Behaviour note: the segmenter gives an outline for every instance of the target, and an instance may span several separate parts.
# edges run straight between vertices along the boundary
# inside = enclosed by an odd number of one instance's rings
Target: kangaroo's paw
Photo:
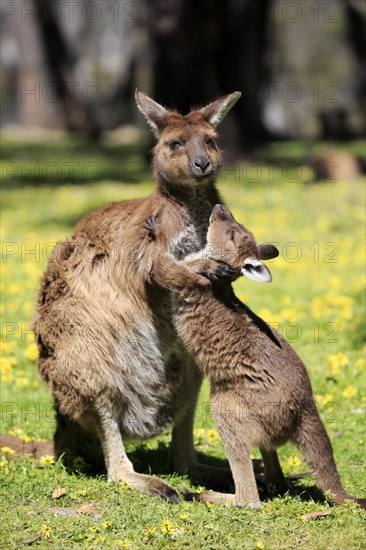
[[[228,264],[215,262],[211,271],[208,271],[207,276],[212,282],[217,282],[223,280],[235,280],[240,274],[237,269],[231,268]]]
[[[160,232],[162,227],[159,218],[158,218],[154,216],[150,216],[150,217],[146,219],[144,225],[144,229],[147,230],[150,240],[154,240]]]

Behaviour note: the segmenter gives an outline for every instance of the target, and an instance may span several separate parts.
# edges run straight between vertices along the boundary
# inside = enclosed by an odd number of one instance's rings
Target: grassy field
[[[224,169],[218,184],[224,198],[236,217],[254,232],[258,241],[277,242],[282,256],[269,263],[273,276],[272,285],[258,285],[245,279],[234,284],[239,297],[287,337],[307,364],[321,414],[333,443],[335,456],[344,485],[350,493],[365,497],[365,443],[364,274],[364,191],[362,178],[347,182],[309,184],[311,173],[301,162],[288,168],[283,158],[298,159],[307,154],[307,145],[299,143],[274,146],[257,154],[257,164]],[[133,492],[123,484],[110,486],[103,475],[92,478],[83,473],[83,464],[75,464],[75,472],[67,473],[61,463],[53,464],[50,458],[17,457],[2,447],[0,461],[2,513],[0,548],[48,548],[56,549],[151,548],[346,549],[365,548],[365,515],[351,503],[332,509],[325,503],[311,497],[314,480],[310,477],[292,482],[291,493],[281,498],[275,495],[265,498],[259,511],[186,503],[174,505]],[[37,352],[29,326],[40,278],[54,243],[70,235],[76,222],[86,213],[107,202],[145,196],[153,189],[149,168],[136,147],[96,146],[65,139],[58,143],[20,145],[5,140],[3,144],[2,239],[2,361],[1,366],[2,432],[18,435],[24,441],[51,437],[55,428],[51,395],[36,373]],[[175,487],[198,488],[185,477],[169,475],[165,470],[170,434],[165,434],[144,444],[128,442],[128,450],[137,470],[158,475]],[[201,461],[223,460],[226,456],[207,409],[209,394],[206,380],[197,410],[194,436]],[[306,468],[296,448],[288,444],[278,452],[286,475],[304,472]],[[330,515],[308,520],[306,513],[330,510]],[[60,498],[51,498],[56,487],[66,490]],[[276,169],[263,162],[266,155],[277,165]],[[362,144],[356,144],[353,150],[359,153]]]

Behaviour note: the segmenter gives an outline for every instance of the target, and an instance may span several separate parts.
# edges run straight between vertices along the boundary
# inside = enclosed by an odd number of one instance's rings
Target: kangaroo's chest
[[[185,258],[189,254],[193,252],[197,251],[203,247],[205,239],[202,231],[197,228],[193,226],[189,226],[180,231],[172,240],[169,245],[169,252],[173,255],[180,260]]]

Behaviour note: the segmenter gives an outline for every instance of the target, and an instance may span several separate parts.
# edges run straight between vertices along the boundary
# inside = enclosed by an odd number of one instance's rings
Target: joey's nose
[[[193,168],[194,172],[198,175],[205,175],[209,173],[210,173],[212,167],[211,163],[207,157],[201,156],[197,156],[193,161]]]

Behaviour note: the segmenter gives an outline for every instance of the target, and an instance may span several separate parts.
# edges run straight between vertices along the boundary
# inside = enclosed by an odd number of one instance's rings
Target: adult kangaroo
[[[180,472],[199,468],[193,444],[192,432],[194,412],[201,381],[201,374],[178,337],[172,321],[173,305],[170,292],[162,287],[157,292],[151,283],[148,238],[143,227],[145,219],[152,215],[159,217],[169,237],[164,248],[179,260],[205,246],[209,219],[213,206],[221,201],[214,182],[221,165],[221,154],[215,142],[216,128],[242,94],[234,92],[184,116],[166,109],[137,89],[136,102],[158,140],[153,153],[153,167],[157,188],[149,198],[108,204],[80,221],[70,240],[56,245],[42,280],[33,326],[39,350],[39,371],[48,384],[55,400],[57,426],[54,438],[56,456],[65,452],[84,457],[92,463],[104,458],[109,481],[124,480],[136,489],[176,502],[180,500],[176,491],[158,478],[136,473],[124,449],[123,438],[145,439],[158,435],[173,423],[170,467]]]

